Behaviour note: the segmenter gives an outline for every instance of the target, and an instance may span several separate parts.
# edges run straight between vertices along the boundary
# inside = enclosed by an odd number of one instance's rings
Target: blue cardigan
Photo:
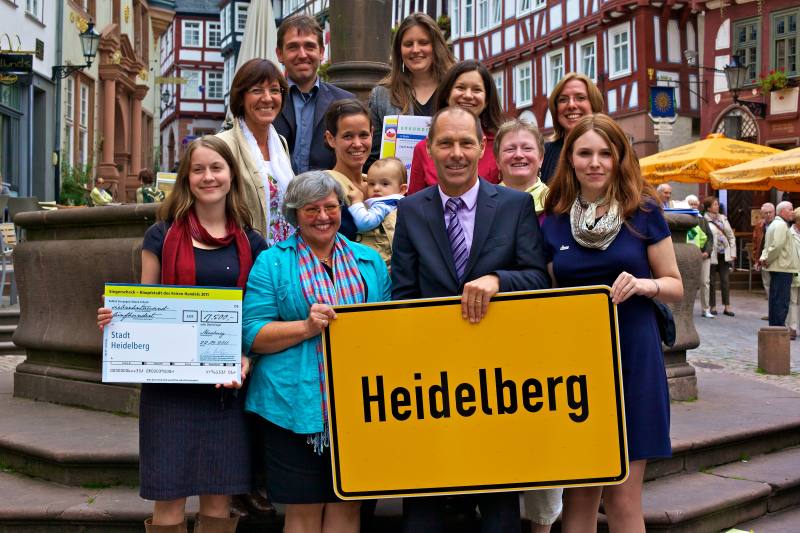
[[[296,237],[293,236],[260,254],[251,270],[243,303],[243,353],[257,356],[247,392],[245,409],[258,415],[279,426],[299,434],[311,434],[323,431],[318,364],[316,346],[319,336],[304,341],[279,352],[262,355],[251,353],[252,344],[261,328],[272,321],[294,321],[307,319],[309,307],[300,287]],[[347,241],[367,287],[367,302],[390,301],[390,282],[385,264],[376,251],[365,246]]]

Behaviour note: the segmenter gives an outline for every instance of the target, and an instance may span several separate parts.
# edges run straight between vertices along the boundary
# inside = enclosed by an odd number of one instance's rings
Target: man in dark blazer
[[[335,164],[335,155],[324,143],[324,116],[331,103],[342,98],[354,98],[353,94],[320,80],[317,74],[324,53],[323,32],[315,18],[305,14],[299,14],[286,18],[278,28],[276,54],[286,71],[290,94],[284,96],[287,100],[280,114],[273,123],[278,133],[286,138],[291,155],[291,161],[294,172],[298,174],[310,170],[320,169],[325,170],[332,169]]]
[[[465,109],[450,106],[433,117],[427,141],[428,150],[437,168],[438,183],[404,199],[399,202],[391,265],[393,300],[461,295],[462,318],[476,324],[486,315],[491,298],[498,292],[539,289],[550,287],[539,226],[530,195],[492,184],[478,177],[477,165],[486,147],[479,120]],[[520,527],[519,495],[513,492],[469,495],[480,508],[484,532],[518,532]],[[443,497],[422,497],[404,499],[404,530],[408,532],[436,532],[444,529]]]

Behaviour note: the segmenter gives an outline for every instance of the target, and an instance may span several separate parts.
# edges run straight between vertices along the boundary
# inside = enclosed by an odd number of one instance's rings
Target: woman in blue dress
[[[565,139],[564,152],[546,198],[543,230],[551,275],[555,286],[565,287],[604,284],[610,286],[612,302],[618,305],[618,313],[630,473],[624,484],[603,487],[585,487],[565,490],[562,532],[596,532],[598,511],[601,495],[611,531],[645,533],[641,499],[646,459],[671,455],[669,432],[669,397],[653,297],[665,302],[676,302],[682,299],[683,289],[668,226],[656,201],[654,189],[642,179],[637,158],[623,130],[607,115],[596,114],[583,117]]]

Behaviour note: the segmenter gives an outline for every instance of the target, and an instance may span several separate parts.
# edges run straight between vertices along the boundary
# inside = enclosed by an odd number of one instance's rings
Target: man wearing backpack
[[[160,202],[164,200],[165,196],[164,192],[158,189],[154,183],[154,177],[153,172],[149,169],[143,169],[139,171],[138,178],[143,185],[136,190],[136,203],[149,203]]]

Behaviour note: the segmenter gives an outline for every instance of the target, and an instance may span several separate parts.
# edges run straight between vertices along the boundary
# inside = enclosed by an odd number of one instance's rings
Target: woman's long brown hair
[[[234,220],[240,228],[251,228],[253,217],[246,205],[244,198],[242,179],[238,171],[238,166],[230,149],[222,139],[212,135],[207,135],[192,141],[180,161],[173,189],[158,210],[158,218],[170,223],[185,217],[195,202],[195,198],[191,192],[189,182],[189,175],[191,168],[191,160],[193,152],[200,147],[211,149],[223,157],[229,168],[231,177],[231,186],[226,198],[226,216]]]
[[[623,219],[628,220],[639,208],[650,209],[645,205],[649,202],[655,202],[656,194],[654,188],[642,178],[638,159],[625,133],[615,121],[605,114],[598,113],[583,117],[566,137],[555,175],[548,183],[550,190],[545,202],[545,213],[558,215],[568,213],[580,191],[580,187],[571,159],[575,141],[587,132],[593,131],[603,138],[610,148],[614,162],[614,168],[606,195],[617,201]]]

